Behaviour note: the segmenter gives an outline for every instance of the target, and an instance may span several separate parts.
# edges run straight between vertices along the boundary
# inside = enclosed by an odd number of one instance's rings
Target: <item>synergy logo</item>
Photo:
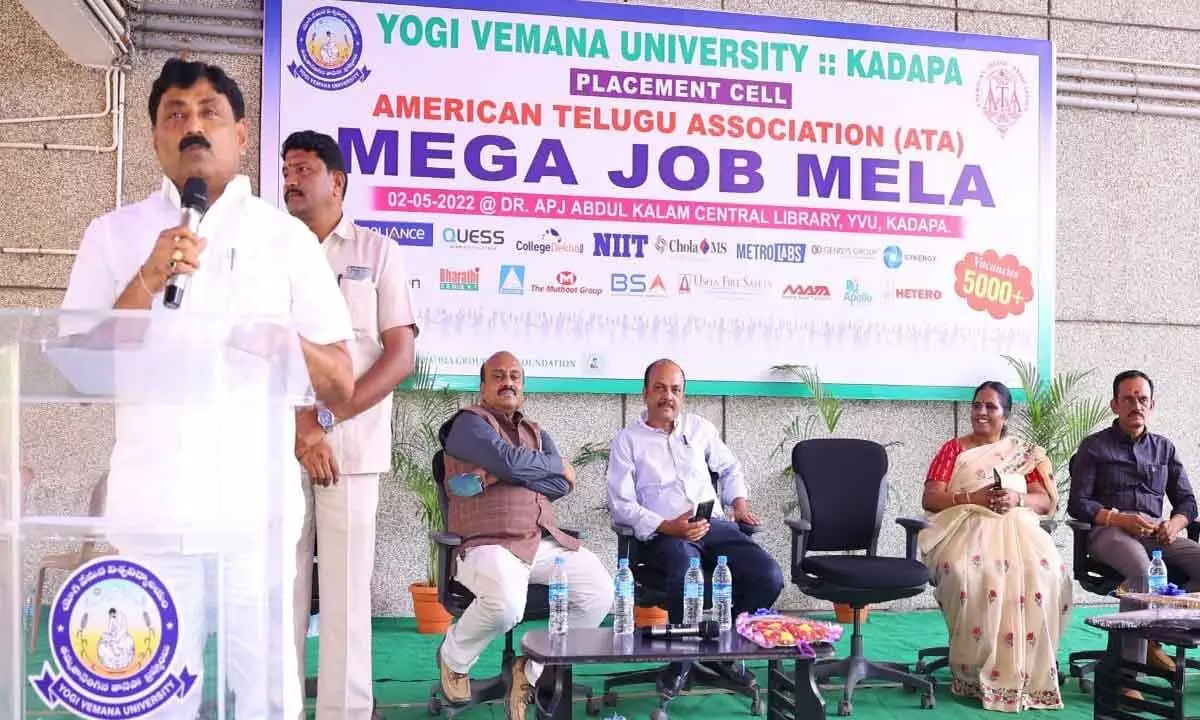
[[[742,260],[777,262],[786,263],[801,263],[805,262],[806,244],[802,243],[783,243],[763,244],[743,243],[737,245],[737,259]]]
[[[525,266],[521,265],[500,265],[499,294],[523,295],[525,286]]]
[[[503,230],[457,228],[445,228],[442,234],[443,242],[454,247],[477,247],[492,249],[504,244],[505,238]]]
[[[663,236],[658,236],[655,241],[655,249],[661,254],[694,255],[719,255],[727,253],[727,244],[723,242],[713,242],[705,238],[697,242],[693,240],[688,240],[677,238],[667,238]]]
[[[926,264],[936,262],[936,257],[928,254],[904,253],[900,247],[896,245],[890,245],[883,249],[883,261],[886,267],[890,269],[898,269],[905,261]]]
[[[392,240],[402,246],[409,246],[432,247],[434,231],[432,223],[395,222],[372,220],[359,220],[354,223],[358,226],[376,232]]]
[[[538,241],[532,242],[518,240],[515,245],[516,249],[523,252],[532,252],[543,255],[549,253],[568,253],[581,254],[585,251],[583,243],[569,243],[554,227],[546,230]]]
[[[644,258],[644,248],[649,239],[647,235],[643,234],[615,233],[598,233],[593,233],[594,241],[594,250],[593,255],[598,257],[631,258]]]
[[[343,9],[330,6],[322,6],[307,14],[299,25],[296,36],[296,48],[301,63],[291,62],[288,67],[289,72],[295,77],[318,89],[337,92],[358,82],[365,82],[371,71],[365,67],[357,68],[363,49],[363,40],[359,27],[353,17]]]
[[[477,266],[476,268],[464,270],[456,270],[444,268],[440,268],[439,277],[439,289],[447,291],[479,292],[480,270]]]
[[[666,297],[667,293],[665,284],[661,276],[656,274],[652,278],[646,274],[638,273],[631,274],[623,273],[613,273],[610,278],[610,291],[615,294],[630,295],[650,297]]]

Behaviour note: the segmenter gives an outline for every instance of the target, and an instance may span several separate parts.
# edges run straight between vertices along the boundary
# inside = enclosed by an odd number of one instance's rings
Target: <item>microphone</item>
[[[663,639],[668,640],[690,638],[698,638],[702,640],[716,639],[721,635],[717,621],[709,620],[699,622],[698,626],[674,625],[646,626],[642,628],[642,637],[648,639]]]
[[[200,222],[208,207],[207,184],[203,179],[196,177],[191,177],[185,183],[181,193],[181,202],[182,210],[181,225],[185,226],[193,233],[197,233]],[[172,309],[178,309],[181,305],[190,275],[186,274],[176,274],[169,279],[164,290],[163,306]]]

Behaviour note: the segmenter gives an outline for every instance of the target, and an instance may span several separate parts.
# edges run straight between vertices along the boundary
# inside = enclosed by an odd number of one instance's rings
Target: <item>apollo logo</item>
[[[787,285],[782,292],[782,297],[786,298],[803,299],[827,299],[831,298],[831,292],[827,285]]]

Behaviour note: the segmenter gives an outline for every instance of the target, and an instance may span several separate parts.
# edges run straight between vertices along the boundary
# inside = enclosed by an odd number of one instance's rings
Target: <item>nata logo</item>
[[[831,293],[828,285],[795,285],[789,284],[783,290],[781,295],[783,298],[798,299],[814,299],[827,300],[831,298]]]
[[[29,676],[29,681],[48,709],[61,706],[76,716],[90,720],[141,717],[186,697],[195,687],[199,678],[185,666],[176,676],[168,672],[180,641],[177,610],[169,589],[148,568],[126,559],[107,557],[88,562],[69,576],[60,588],[51,607],[49,627],[52,664],[44,661],[42,676]]]
[[[989,65],[981,74],[976,87],[976,103],[986,117],[999,131],[1002,137],[1016,124],[1030,104],[1028,85],[1019,69],[1001,60]]]
[[[287,68],[292,75],[321,90],[334,91],[341,90],[357,82],[365,82],[371,71],[365,67],[357,68],[362,55],[363,41],[359,27],[353,17],[343,9],[324,5],[305,16],[297,31],[297,47],[300,63],[292,62]]]

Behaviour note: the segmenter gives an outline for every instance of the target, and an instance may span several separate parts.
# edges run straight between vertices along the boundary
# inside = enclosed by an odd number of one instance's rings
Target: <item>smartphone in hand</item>
[[[993,471],[994,479],[992,487],[993,492],[1003,492],[1003,481],[998,469],[994,468]]]
[[[703,520],[707,521],[711,519],[711,515],[716,501],[710,500],[699,504],[695,514],[689,520],[689,522],[695,522],[699,520]]]

